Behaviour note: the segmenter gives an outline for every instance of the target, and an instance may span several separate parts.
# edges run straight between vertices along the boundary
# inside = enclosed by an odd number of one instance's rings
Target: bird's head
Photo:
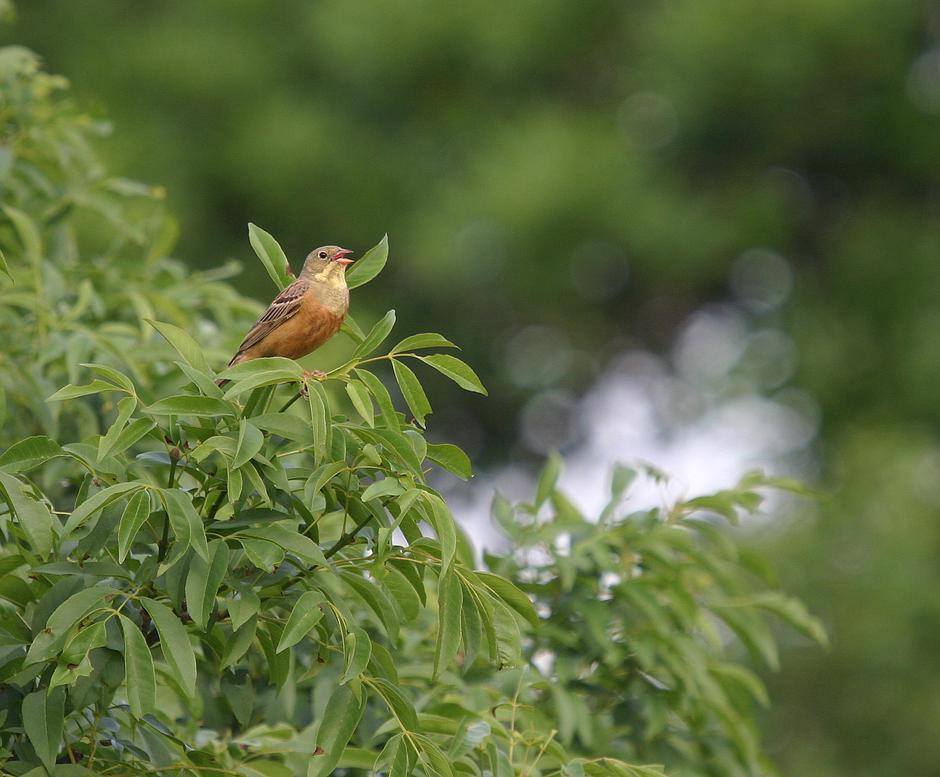
[[[343,279],[346,267],[354,261],[348,256],[353,251],[334,245],[320,247],[309,253],[304,264],[301,277],[317,280],[335,282]]]

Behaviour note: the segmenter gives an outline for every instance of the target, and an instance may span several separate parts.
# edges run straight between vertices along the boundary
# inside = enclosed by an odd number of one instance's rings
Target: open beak
[[[336,253],[334,260],[337,263],[341,265],[347,265],[351,264],[355,260],[348,258],[349,254],[353,253],[350,249],[340,248]]]

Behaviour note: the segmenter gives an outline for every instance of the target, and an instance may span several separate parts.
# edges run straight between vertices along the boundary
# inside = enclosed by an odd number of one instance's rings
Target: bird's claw
[[[323,381],[328,377],[325,372],[318,370],[311,370],[313,371],[304,370],[302,375],[303,379],[300,390],[300,393],[305,399],[308,395],[308,380],[313,379],[319,381]]]

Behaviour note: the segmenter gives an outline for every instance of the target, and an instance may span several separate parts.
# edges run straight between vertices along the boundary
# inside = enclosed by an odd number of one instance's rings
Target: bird
[[[355,260],[348,258],[352,251],[335,245],[328,245],[317,248],[308,254],[299,277],[279,293],[245,336],[227,367],[260,357],[278,356],[298,359],[319,348],[339,330],[348,312],[349,294],[345,276],[346,268]],[[216,383],[222,387],[229,381],[220,378]]]

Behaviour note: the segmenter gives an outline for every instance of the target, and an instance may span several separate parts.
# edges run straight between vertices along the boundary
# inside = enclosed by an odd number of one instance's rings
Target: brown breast
[[[324,306],[315,294],[308,292],[305,296],[298,312],[275,329],[260,342],[242,354],[242,360],[266,356],[280,356],[288,358],[298,359],[317,349],[339,330],[348,310],[348,303],[344,306]]]
[[[298,323],[295,351],[290,358],[298,358],[311,352],[319,347],[338,332],[346,316],[348,309],[348,291],[343,300],[322,300],[317,293],[309,293],[305,296],[301,309],[295,319]]]

